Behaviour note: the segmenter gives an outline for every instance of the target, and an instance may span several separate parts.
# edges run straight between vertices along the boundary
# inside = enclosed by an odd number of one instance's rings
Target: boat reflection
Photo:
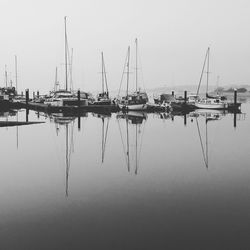
[[[196,122],[198,133],[199,138],[202,151],[202,154],[205,166],[208,170],[209,164],[209,160],[208,162],[209,157],[208,138],[208,122],[212,121],[216,121],[221,120],[224,115],[225,117],[225,113],[223,111],[215,110],[211,110],[208,111],[204,110],[196,110],[189,115],[192,117],[194,117]],[[202,135],[199,123],[199,118],[205,118],[205,144],[204,141],[202,139]]]
[[[117,119],[122,143],[125,160],[127,166],[128,172],[130,172],[132,163],[134,166],[134,172],[136,176],[138,173],[140,157],[142,146],[142,141],[144,133],[145,127],[145,123],[148,115],[142,112],[132,112],[128,111],[130,112],[119,114],[117,115]],[[121,124],[121,120],[123,120],[123,124]],[[122,129],[122,125],[126,127]],[[125,133],[125,139],[123,136]],[[139,152],[138,150],[139,147]]]
[[[127,119],[133,124],[142,124],[145,119],[146,121],[147,117],[147,113],[142,112],[138,111],[129,111],[125,113],[123,112],[119,112],[117,115],[117,119]]]
[[[100,118],[102,122],[102,133],[101,154],[101,162],[104,163],[105,153],[108,132],[110,119],[111,117],[111,113],[105,114],[96,113],[92,113],[93,116],[97,118]]]
[[[68,197],[69,193],[69,177],[71,162],[71,155],[74,151],[74,129],[76,117],[72,116],[67,116],[66,114],[60,113],[53,113],[49,115],[50,121],[54,122],[56,126],[56,131],[57,137],[63,127],[65,130],[65,157],[66,173],[65,178],[66,176],[65,183],[65,196]]]

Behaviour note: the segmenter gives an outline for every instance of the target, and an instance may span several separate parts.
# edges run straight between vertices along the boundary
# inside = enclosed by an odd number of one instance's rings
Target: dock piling
[[[184,94],[184,101],[186,104],[187,100],[187,91],[185,89]]]
[[[78,104],[79,109],[80,107],[80,90],[78,90],[77,92]]]
[[[26,101],[26,105],[28,105],[29,99],[29,89],[26,89],[25,91]]]
[[[234,92],[234,104],[236,107],[237,103],[237,89],[235,89]]]

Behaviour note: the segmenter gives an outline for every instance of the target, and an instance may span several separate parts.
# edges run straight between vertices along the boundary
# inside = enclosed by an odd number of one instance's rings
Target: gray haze
[[[43,93],[53,88],[55,73],[55,66],[59,67],[59,79],[63,82],[64,42],[64,27],[63,20],[64,16],[68,16],[68,34],[69,46],[74,49],[73,72],[74,88],[90,91],[96,90],[101,87],[100,76],[99,72],[101,67],[100,52],[104,52],[109,84],[110,89],[117,90],[119,86],[127,48],[130,44],[134,55],[134,38],[138,39],[145,88],[153,88],[164,85],[169,85],[197,84],[207,47],[211,45],[211,84],[215,84],[217,75],[220,75],[220,84],[242,84],[250,82],[250,51],[249,47],[250,39],[249,25],[250,21],[250,2],[246,0],[161,0],[129,0],[125,1],[117,0],[107,0],[103,1],[91,0],[80,1],[48,0],[39,1],[33,0],[0,0],[1,45],[0,50],[0,77],[1,85],[4,86],[4,68],[6,63],[9,71],[14,79],[14,55],[18,55],[18,90],[28,88],[35,90],[40,89]],[[135,78],[133,73],[130,78]]]

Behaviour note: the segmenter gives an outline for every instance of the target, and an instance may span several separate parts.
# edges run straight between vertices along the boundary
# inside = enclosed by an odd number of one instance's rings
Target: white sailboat
[[[208,47],[205,58],[201,75],[200,80],[197,91],[197,98],[199,95],[199,91],[202,78],[204,71],[205,65],[207,65],[207,80],[206,93],[206,97],[204,98],[199,98],[193,103],[191,104],[194,104],[196,108],[201,109],[227,109],[228,107],[228,103],[223,100],[222,99],[220,96],[209,96],[208,93],[209,72],[209,58],[210,48]]]
[[[135,41],[136,49],[136,65],[135,69],[136,79],[136,91],[131,94],[130,95],[128,91],[129,89],[129,78],[130,54],[130,47],[128,47],[128,51],[126,60],[127,74],[127,81],[126,96],[122,97],[122,98],[119,102],[119,107],[124,110],[131,110],[138,111],[142,111],[147,109],[148,96],[147,96],[146,92],[141,91],[140,88],[138,90],[138,42],[137,37]]]
[[[52,92],[52,96],[51,96],[44,101],[44,104],[55,107],[72,106],[76,106],[79,104],[77,96],[72,92],[68,90],[68,65],[69,53],[68,48],[67,29],[67,25],[66,20],[67,22],[67,18],[65,15],[64,19],[65,35],[64,33],[65,43],[65,89],[60,89]],[[88,105],[88,100],[86,99],[82,99],[81,97],[81,105]],[[57,74],[56,72],[56,76],[57,78]]]
[[[97,105],[111,105],[111,100],[109,96],[108,86],[107,81],[106,70],[104,60],[104,56],[102,51],[101,55],[102,63],[102,69],[101,73],[102,77],[102,92],[97,95],[97,100],[92,104]]]

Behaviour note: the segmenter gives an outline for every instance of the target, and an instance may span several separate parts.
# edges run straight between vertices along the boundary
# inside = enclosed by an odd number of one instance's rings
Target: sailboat
[[[94,101],[93,105],[111,105],[111,100],[109,96],[108,86],[107,81],[106,70],[104,60],[104,56],[102,51],[101,55],[102,65],[102,69],[101,73],[102,77],[102,92],[97,95],[97,101]]]
[[[194,104],[196,108],[201,109],[227,109],[228,107],[228,103],[223,100],[223,98],[219,96],[210,96],[209,97],[208,92],[209,72],[209,60],[210,48],[208,47],[205,57],[205,58],[200,79],[197,91],[197,99],[191,104]],[[204,73],[205,65],[207,66],[207,73],[206,71],[207,77],[206,96],[205,98],[199,98],[199,91],[202,79]]]
[[[146,93],[147,92],[141,91],[138,87],[138,42],[137,37],[135,41],[136,49],[136,60],[135,75],[136,87],[135,92],[131,93],[130,95],[128,91],[129,89],[129,77],[130,71],[129,73],[130,59],[130,47],[129,45],[126,60],[126,66],[127,70],[126,75],[127,75],[127,79],[126,96],[122,97],[122,98],[119,102],[119,107],[123,110],[134,110],[139,111],[148,109],[147,108],[148,97]]]
[[[64,20],[64,26],[65,52],[65,89],[63,89],[57,90],[52,92],[52,96],[51,96],[44,101],[44,104],[46,104],[50,106],[60,107],[67,106],[76,106],[79,104],[77,96],[75,94],[68,90],[68,67],[69,53],[68,48],[67,29],[67,25],[66,20],[67,22],[67,18],[65,15]],[[81,105],[88,105],[88,100],[86,99],[81,99]]]

